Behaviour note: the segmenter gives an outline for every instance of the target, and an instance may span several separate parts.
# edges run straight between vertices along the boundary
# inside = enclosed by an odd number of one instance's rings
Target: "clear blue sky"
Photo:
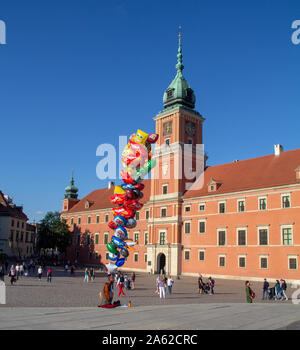
[[[291,42],[291,23],[300,17],[300,2],[296,0],[218,0],[212,1],[194,0],[167,0],[161,1],[123,0],[30,0],[8,1],[0,0],[0,20],[5,21],[7,28],[7,45],[0,45],[0,127],[1,133],[0,190],[14,197],[15,204],[22,204],[30,219],[39,221],[48,210],[61,210],[64,191],[69,182],[73,166],[75,170],[75,181],[81,198],[94,189],[107,186],[96,177],[96,166],[99,160],[96,156],[96,147],[102,143],[117,144],[119,135],[129,135],[138,128],[151,132],[155,131],[153,117],[161,110],[163,93],[175,75],[178,34],[178,25],[182,26],[182,37],[184,75],[196,94],[196,108],[206,119],[204,126],[204,144],[209,156],[209,165],[213,165],[265,155],[273,152],[273,144],[280,143],[287,150],[300,148],[300,46]]]

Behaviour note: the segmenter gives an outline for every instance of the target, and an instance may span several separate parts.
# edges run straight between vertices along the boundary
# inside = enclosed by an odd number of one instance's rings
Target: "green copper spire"
[[[182,61],[181,32],[179,32],[178,49],[176,69],[177,73],[174,79],[165,92],[163,98],[164,108],[166,108],[175,105],[182,105],[186,106],[190,108],[195,108],[195,95],[193,91],[183,76],[182,71],[184,68]]]
[[[74,169],[72,169],[72,176],[70,182],[70,186],[67,186],[65,189],[66,193],[65,194],[65,198],[72,199],[77,199],[78,196],[77,191],[78,193],[78,189],[74,184]]]

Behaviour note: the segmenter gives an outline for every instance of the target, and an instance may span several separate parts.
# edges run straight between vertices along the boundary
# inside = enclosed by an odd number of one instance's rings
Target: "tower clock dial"
[[[172,121],[168,122],[163,124],[163,133],[164,137],[166,135],[172,134]]]
[[[186,122],[185,126],[185,130],[188,135],[190,136],[194,136],[195,134],[195,124],[191,122]]]

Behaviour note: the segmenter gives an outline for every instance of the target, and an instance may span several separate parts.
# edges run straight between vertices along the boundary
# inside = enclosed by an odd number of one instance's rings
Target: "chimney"
[[[282,151],[283,153],[283,146],[279,144],[275,144],[277,145],[274,145],[274,154],[275,156],[279,156],[281,153]]]

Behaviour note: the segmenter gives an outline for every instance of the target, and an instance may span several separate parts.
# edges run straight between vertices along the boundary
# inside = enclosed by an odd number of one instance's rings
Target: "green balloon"
[[[117,251],[117,247],[111,242],[107,244],[107,248],[111,254],[112,252],[114,255]]]

